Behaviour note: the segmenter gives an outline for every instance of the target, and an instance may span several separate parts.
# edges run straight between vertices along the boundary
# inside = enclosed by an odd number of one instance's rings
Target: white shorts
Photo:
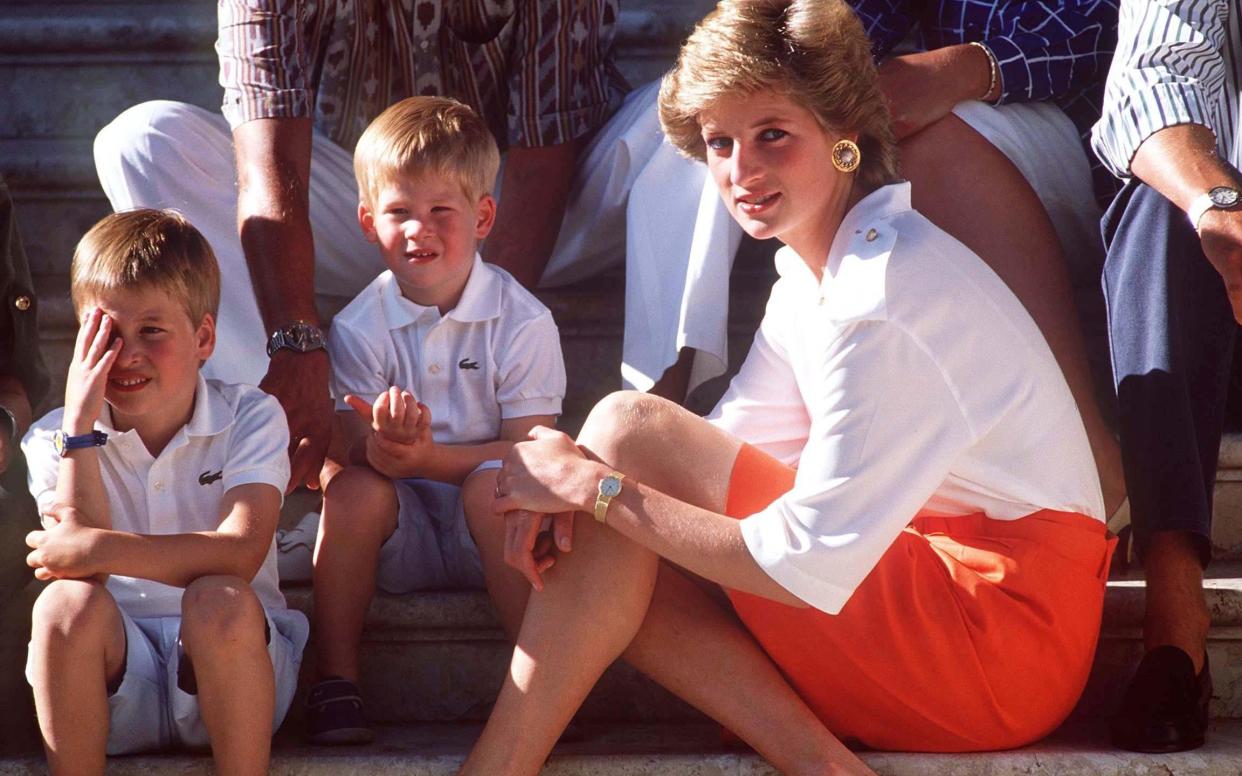
[[[397,527],[381,547],[376,576],[377,587],[388,594],[404,594],[421,590],[475,588],[484,588],[484,578],[481,560],[465,519],[460,486],[419,478],[394,480],[399,504]]]
[[[143,618],[134,618],[121,610],[126,639],[126,664],[121,683],[108,699],[110,720],[106,754],[114,755],[157,750],[173,747],[203,748],[209,746],[209,738],[201,717],[192,671],[183,671],[179,616]],[[301,611],[287,610],[265,610],[268,632],[268,651],[273,665],[275,681],[275,712],[272,724],[272,734],[280,726],[292,702],[296,690],[303,649],[309,634],[309,623]],[[28,659],[26,674],[30,682],[31,665]]]

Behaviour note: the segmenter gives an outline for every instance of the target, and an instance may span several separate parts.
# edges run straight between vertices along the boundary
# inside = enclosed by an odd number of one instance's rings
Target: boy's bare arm
[[[197,578],[210,575],[232,575],[248,581],[252,580],[266,558],[278,520],[281,498],[280,490],[268,484],[255,483],[236,486],[225,493],[221,505],[222,521],[215,531],[164,535],[149,535],[93,528],[82,521],[80,511],[60,504],[51,511],[58,522],[47,530],[32,532],[27,541],[34,549],[27,558],[37,578],[44,579],[88,577],[106,573],[147,579],[183,588]]]

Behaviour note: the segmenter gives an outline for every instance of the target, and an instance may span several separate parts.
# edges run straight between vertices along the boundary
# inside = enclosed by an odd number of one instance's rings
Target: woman
[[[683,152],[704,159],[730,213],[751,236],[780,238],[778,280],[751,354],[708,422],[658,397],[616,393],[594,408],[577,442],[546,428],[513,449],[495,480],[494,510],[507,518],[473,524],[494,600],[517,643],[510,671],[484,733],[462,769],[467,773],[534,773],[599,675],[620,656],[733,731],[786,773],[867,772],[837,737],[879,748],[931,751],[984,750],[1022,745],[1048,733],[1069,713],[1087,677],[1098,631],[1108,557],[1101,493],[1084,427],[1055,359],[1023,306],[978,257],[909,208],[910,185],[897,181],[893,136],[862,27],[841,0],[727,0],[695,30],[661,89],[661,120],[669,137]],[[535,542],[543,515],[555,515],[556,555]],[[724,588],[733,610],[723,606],[693,576]],[[493,499],[476,486],[465,498]]]

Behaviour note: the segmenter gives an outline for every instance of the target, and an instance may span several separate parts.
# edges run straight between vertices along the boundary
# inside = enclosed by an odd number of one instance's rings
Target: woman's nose
[[[743,185],[757,178],[762,170],[757,155],[753,149],[747,147],[740,143],[735,143],[731,157],[730,182],[735,185]]]

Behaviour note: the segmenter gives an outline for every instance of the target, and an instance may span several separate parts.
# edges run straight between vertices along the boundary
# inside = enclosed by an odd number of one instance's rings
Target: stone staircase
[[[44,351],[55,378],[63,375],[74,330],[65,277],[74,242],[109,208],[95,180],[90,146],[95,132],[125,107],[151,98],[173,98],[213,108],[221,101],[215,71],[213,4],[204,0],[64,2],[60,0],[4,0],[0,23],[0,171],[14,191],[22,233],[36,277]],[[375,746],[349,749],[319,749],[299,744],[300,714],[296,709],[278,737],[271,772],[281,774],[451,774],[475,738],[503,677],[509,650],[486,595],[476,591],[445,591],[398,598],[378,597],[368,610],[363,647],[363,688],[381,735]],[[1242,774],[1242,435],[1224,443],[1217,492],[1216,556],[1208,594],[1214,622],[1210,647],[1216,683],[1211,744],[1199,752],[1158,757],[1113,752],[1104,744],[1103,724],[1139,654],[1143,588],[1139,579],[1110,582],[1102,639],[1088,689],[1070,721],[1047,742],[1015,752],[963,755],[869,753],[863,757],[882,774]],[[552,774],[773,774],[755,753],[722,744],[717,726],[625,665],[610,670],[579,714],[581,738],[558,746],[545,772]],[[595,400],[619,385],[621,299],[615,276],[542,295],[560,325],[571,379],[563,427],[576,429]],[[653,0],[624,0],[619,44],[622,68],[633,83],[643,83],[666,69],[679,38],[711,1],[664,3]],[[740,362],[773,276],[764,248],[750,244],[736,265],[731,302],[731,359]],[[212,772],[208,757],[177,754],[113,759],[110,774],[192,774]],[[0,758],[0,775],[42,773],[44,761],[33,752]],[[724,385],[717,379],[693,397],[697,408],[709,407]],[[310,589],[289,587],[290,605],[310,612]],[[63,387],[58,380],[45,409],[58,403]]]

